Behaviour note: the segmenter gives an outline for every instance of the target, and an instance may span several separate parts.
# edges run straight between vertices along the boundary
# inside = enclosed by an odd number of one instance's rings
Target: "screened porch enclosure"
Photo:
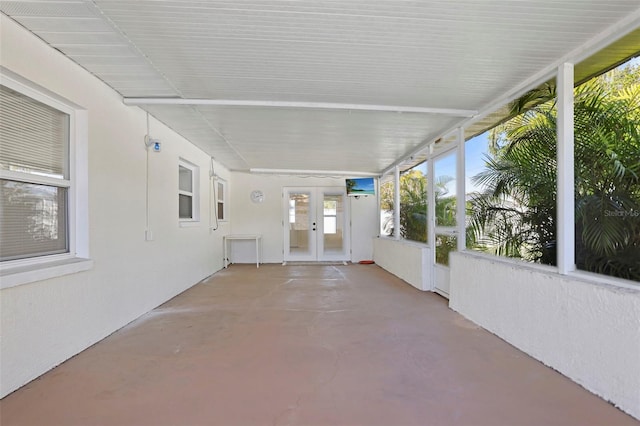
[[[39,389],[37,378],[131,324],[175,327],[176,346],[165,347],[161,336],[137,362],[157,356],[177,375],[175,383],[149,363],[140,381],[115,383],[98,379],[93,394],[96,412],[107,412],[116,389],[131,403],[152,406],[163,399],[188,407],[190,400],[212,417],[203,395],[209,390],[223,397],[217,383],[185,402],[177,392],[202,377],[219,378],[228,368],[240,375],[250,370],[273,381],[226,382],[240,395],[278,381],[255,356],[264,353],[301,362],[284,395],[274,395],[277,414],[259,405],[256,412],[234,413],[248,423],[346,423],[374,423],[385,416],[360,417],[366,406],[388,409],[400,423],[421,424],[429,415],[414,396],[432,401],[444,424],[481,414],[478,405],[497,407],[501,401],[484,387],[511,398],[510,388],[524,400],[546,400],[540,423],[583,419],[571,409],[573,401],[588,396],[583,413],[593,409],[609,419],[640,419],[640,317],[640,133],[640,7],[637,0],[441,1],[206,1],[1,1],[0,6],[0,329],[1,339],[0,395],[17,423],[33,413],[69,415],[68,394]],[[504,345],[503,366],[483,364],[499,378],[513,373],[510,362],[548,366],[533,374],[581,391],[550,402],[555,386],[523,387],[521,383],[491,381],[471,358],[457,358],[455,345],[489,344],[477,361],[490,359],[497,338]],[[184,363],[185,343],[197,358],[229,352],[212,364]],[[174,316],[153,309],[184,297],[191,300]],[[62,397],[57,407],[26,397],[35,390]],[[348,194],[349,181],[362,178],[375,182],[365,193]],[[443,372],[462,379],[448,385],[448,395],[434,393]],[[369,328],[364,346],[356,345],[359,328],[371,322],[384,332],[379,337]],[[438,403],[465,394],[465,412]],[[108,347],[97,356],[111,365],[123,356]],[[376,379],[363,389],[347,370]],[[367,372],[357,370],[367,353],[378,362]],[[207,335],[188,327],[192,319],[217,332]],[[344,388],[361,394],[352,413]],[[149,389],[161,381],[167,394],[153,394]],[[339,407],[339,417],[327,418],[328,407]],[[394,366],[385,377],[377,376],[384,364]]]

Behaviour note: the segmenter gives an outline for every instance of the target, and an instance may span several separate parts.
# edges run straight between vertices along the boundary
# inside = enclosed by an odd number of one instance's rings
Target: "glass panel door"
[[[448,296],[449,292],[449,253],[457,249],[456,190],[457,162],[457,151],[452,151],[436,158],[434,162],[434,176],[433,189],[435,197],[435,287],[438,292]]]
[[[322,235],[318,252],[319,254],[319,260],[348,260],[348,254],[346,248],[345,232],[346,226],[345,203],[346,196],[344,191],[339,191],[319,188],[319,196],[322,195],[322,202],[319,206],[318,216],[323,219],[318,223],[322,225],[318,230]]]
[[[350,259],[348,232],[348,206],[346,202],[346,192],[344,188],[319,187],[315,188],[284,188],[285,207],[284,222],[285,227],[284,240],[284,261],[345,261]]]
[[[315,213],[313,207],[312,191],[287,191],[286,197],[287,203],[287,222],[285,225],[285,260],[315,260],[316,256],[316,249],[315,234],[316,230]]]

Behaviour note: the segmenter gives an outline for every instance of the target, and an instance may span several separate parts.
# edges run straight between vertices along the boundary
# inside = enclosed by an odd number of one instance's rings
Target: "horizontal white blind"
[[[189,193],[193,193],[193,173],[190,169],[180,165],[179,168],[179,190]]]
[[[70,115],[4,86],[0,85],[0,171],[14,172],[0,179],[0,261],[6,261],[69,252],[68,212],[69,180],[69,137]],[[59,179],[60,185],[52,184],[50,178]]]
[[[6,87],[0,85],[0,165],[2,169],[27,173],[42,174],[63,179],[68,179],[69,139],[69,115]]]
[[[3,261],[68,252],[68,247],[67,203],[68,189],[1,179],[0,184],[0,260]]]

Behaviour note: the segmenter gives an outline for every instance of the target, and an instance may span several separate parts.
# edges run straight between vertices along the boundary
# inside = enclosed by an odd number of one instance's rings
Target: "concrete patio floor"
[[[232,265],[149,313],[0,401],[1,425],[442,425],[632,425],[638,422],[576,384],[450,310],[441,296],[420,292],[375,265],[330,266]]]

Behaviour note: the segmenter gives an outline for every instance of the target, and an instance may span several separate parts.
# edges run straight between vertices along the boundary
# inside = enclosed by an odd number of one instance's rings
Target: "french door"
[[[453,150],[435,158],[433,164],[433,189],[435,210],[434,215],[434,239],[431,243],[434,248],[434,287],[435,291],[447,297],[449,296],[449,252],[457,250],[458,229],[457,224],[456,180],[457,176],[457,152]]]
[[[342,187],[285,187],[283,191],[284,261],[345,261],[350,260],[349,217],[346,189]]]

